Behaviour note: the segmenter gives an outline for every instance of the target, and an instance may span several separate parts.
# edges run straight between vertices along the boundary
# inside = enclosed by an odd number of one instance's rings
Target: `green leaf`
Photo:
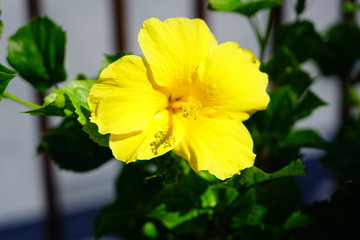
[[[160,204],[157,202],[153,203],[153,198],[163,187],[162,183],[156,178],[152,178],[148,179],[152,174],[150,161],[137,161],[137,162],[125,165],[124,164],[116,183],[116,198],[112,204],[103,209],[96,219],[94,233],[97,238],[109,234],[113,234],[128,239],[143,239],[143,227],[146,222],[150,220],[146,215]],[[158,239],[162,239],[160,235]]]
[[[299,15],[305,10],[306,4],[306,0],[298,0],[296,4],[295,10],[296,10],[297,15]]]
[[[261,10],[265,10],[266,9],[275,7],[281,5],[281,0],[251,0],[253,1],[249,1],[243,2],[241,3],[236,10],[236,12],[237,12],[244,15],[249,17]]]
[[[87,121],[85,125],[82,127],[83,131],[87,133],[92,140],[100,145],[100,146],[107,147],[109,146],[109,140],[110,134],[103,135],[98,132],[98,127],[96,124],[92,123],[89,121]]]
[[[279,178],[268,182],[260,187],[257,191],[257,196],[258,204],[260,204],[266,208],[267,212],[264,218],[264,221],[267,226],[272,225],[278,225],[280,228],[293,212],[298,210],[303,205],[302,200],[302,194],[294,178]],[[278,238],[272,238],[275,239],[280,239]]]
[[[41,108],[33,110],[26,112],[35,115],[42,115],[65,116],[69,116],[73,114],[76,114],[78,120],[82,125],[86,125],[88,120],[89,107],[87,102],[87,98],[91,87],[97,80],[73,80],[68,84],[59,89],[55,89],[50,95],[45,98],[44,104]]]
[[[270,180],[279,178],[295,176],[306,176],[306,173],[304,171],[305,166],[302,164],[301,160],[297,160],[291,162],[286,166],[279,170],[273,173],[266,173],[264,172],[260,169],[254,166],[250,168],[246,169],[242,171],[240,176],[235,176],[237,183],[246,187],[250,187],[256,184]]]
[[[300,130],[294,130],[290,132],[289,133],[286,137],[283,144],[286,146],[295,147],[322,147],[324,146],[324,142],[322,138],[320,137],[318,133],[313,130],[309,129],[304,129]]]
[[[264,224],[263,219],[267,211],[265,207],[257,203],[257,198],[255,188],[250,188],[247,192],[239,197],[234,204],[233,216],[232,217],[232,227],[235,228],[245,225],[245,224],[254,226],[258,226],[264,228]]]
[[[303,227],[313,223],[315,220],[310,216],[300,211],[296,211],[286,220],[283,226],[284,229],[287,230]]]
[[[353,13],[359,10],[360,10],[360,4],[352,1],[346,0],[348,1],[344,1],[343,6],[343,8],[344,12],[349,13]]]
[[[111,151],[107,148],[99,146],[90,139],[86,133],[82,131],[82,126],[75,120],[64,120],[59,127],[46,132],[44,140],[39,147],[39,151],[45,151],[49,153],[54,161],[60,168],[80,172],[92,170],[97,168],[109,160],[113,158]]]
[[[297,104],[294,110],[294,115],[296,118],[297,119],[301,119],[311,115],[312,112],[319,107],[326,105],[326,103],[322,100],[315,94],[311,91],[310,90],[306,92],[305,96],[302,97]]]
[[[329,200],[314,203],[301,209],[301,213],[291,216],[286,222],[293,239],[308,239],[312,240],[323,239],[356,239],[358,238],[360,222],[359,218],[360,210],[359,202],[360,200],[360,196],[359,191],[360,187],[359,183],[349,181],[341,186]]]
[[[264,114],[267,119],[268,120],[264,122],[260,117],[259,121],[261,121],[261,125],[266,129],[272,132],[282,134],[288,132],[291,128],[293,124],[292,117],[291,115],[294,103],[293,104],[295,95],[292,89],[288,86],[285,86],[274,90],[270,92],[270,98],[271,100]],[[259,115],[260,116],[263,114]]]
[[[214,10],[223,11],[235,11],[240,4],[240,0],[209,0],[209,7]]]
[[[189,220],[195,218],[199,216],[199,212],[198,209],[192,209],[187,212],[183,214],[178,211],[174,212],[168,211],[166,206],[165,204],[161,204],[156,208],[148,214],[148,217],[154,218],[162,222],[168,229],[172,229]]]
[[[29,23],[20,28],[14,35],[9,38],[8,43],[8,53],[7,60],[19,74],[39,91],[44,91],[57,83],[64,81],[66,78],[66,74],[64,65],[66,37],[63,30],[47,17],[38,17],[40,18],[35,18]]]
[[[360,47],[358,43],[360,42],[360,29],[357,23],[346,21],[333,25],[327,32],[323,38],[323,44],[319,45],[314,53],[314,57],[321,70],[324,75],[335,75],[343,77],[351,71],[360,57]]]
[[[358,121],[354,123],[349,122],[346,127],[349,129],[341,134],[338,139],[328,144],[326,154],[320,159],[322,163],[339,177],[345,181],[360,181],[360,150],[359,146],[360,142],[360,122]]]
[[[203,208],[209,207],[213,207],[221,205],[224,206],[228,206],[232,204],[235,201],[239,194],[237,190],[234,187],[226,185],[216,184],[218,185],[209,186],[205,192],[201,195],[201,204]]]
[[[251,16],[258,12],[258,11],[273,7],[278,6],[281,4],[281,0],[253,0],[249,1],[233,0],[209,0],[209,8],[213,10],[234,12],[247,16]]]
[[[316,32],[315,28],[313,23],[309,21],[297,21],[287,25],[282,26],[275,34],[274,44],[275,46],[275,51],[281,48],[286,48],[290,50],[293,54],[298,62],[302,63],[311,58],[312,58],[322,44],[324,44],[320,34]]]
[[[87,101],[88,96],[91,88],[96,81],[97,80],[73,80],[67,85],[66,85],[60,89],[57,89],[52,92],[58,95],[67,95],[71,101],[76,113],[78,116],[78,120],[82,125],[86,125],[88,118],[86,110],[89,111],[89,107]]]
[[[0,38],[1,38],[3,31],[3,23],[1,19],[0,20]],[[1,15],[1,9],[0,11],[0,17]]]
[[[90,112],[87,100],[89,92],[96,80],[73,80],[68,84],[59,89],[54,90],[51,94],[46,97],[43,106],[40,108],[32,110],[27,112],[33,115],[39,115],[58,116],[77,119],[82,126],[83,124],[83,129],[89,136],[93,141],[97,143],[101,146],[107,147],[109,143],[109,134],[103,135],[98,132],[98,128],[96,124],[90,122],[89,118],[90,116]]]
[[[293,91],[297,96],[301,96],[309,87],[313,81],[308,73],[304,71],[300,68],[300,64],[295,55],[289,48],[285,47],[281,47],[276,50],[269,62],[262,66],[262,70],[268,73],[272,82],[274,87],[280,87],[286,85],[290,85]]]
[[[149,221],[145,223],[142,230],[143,230],[143,234],[147,237],[152,239],[156,239],[158,236],[158,234],[156,226],[153,222]]]
[[[25,112],[34,115],[43,115],[52,116],[69,117],[74,116],[74,113],[75,109],[70,99],[67,95],[61,94],[59,95],[55,93],[53,93],[45,97],[43,106],[39,108]]]
[[[7,68],[1,64],[0,65],[0,102],[2,99],[2,97],[11,79],[12,80],[15,76],[15,72]]]
[[[125,52],[120,52],[114,55],[105,55],[105,59],[101,62],[101,70],[105,68],[110,64],[123,57],[123,56],[130,55],[131,55],[131,53]]]

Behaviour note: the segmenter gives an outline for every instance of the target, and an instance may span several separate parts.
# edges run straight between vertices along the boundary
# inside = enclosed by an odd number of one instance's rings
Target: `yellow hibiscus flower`
[[[240,48],[236,42],[218,43],[203,20],[199,19],[174,18],[161,21],[155,17],[145,21],[138,37],[140,46],[145,57],[131,55],[125,56],[111,64],[101,72],[99,79],[89,93],[89,104],[91,111],[91,121],[98,125],[100,134],[110,133],[109,145],[115,157],[124,162],[149,159],[162,155],[171,150],[176,154],[187,160],[194,171],[207,170],[220,179],[226,179],[253,165],[255,157],[252,138],[242,122],[248,119],[253,112],[267,108],[269,100],[266,90],[268,79],[266,74],[259,71],[259,62],[251,51]]]

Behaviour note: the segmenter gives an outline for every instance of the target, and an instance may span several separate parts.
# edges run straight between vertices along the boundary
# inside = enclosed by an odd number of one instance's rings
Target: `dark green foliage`
[[[290,236],[293,239],[307,239],[311,240],[322,239],[328,239],[332,240],[339,239],[345,239],[354,240],[359,238],[360,236],[358,229],[360,222],[359,218],[360,210],[359,204],[360,198],[359,190],[360,186],[359,183],[347,183],[338,190],[332,197],[330,201],[322,201],[305,207],[299,212],[292,216],[287,221],[285,225],[287,230],[284,235],[284,239],[289,239]]]
[[[24,79],[30,83],[39,91],[44,91],[57,83],[64,81],[66,78],[66,74],[64,65],[66,37],[65,33],[62,29],[49,19],[45,17],[35,18],[29,23],[22,27],[12,36],[8,39],[8,53],[7,60],[12,66]]]
[[[312,22],[306,21],[299,21],[283,26],[277,31],[275,37],[274,50],[277,51],[282,48],[288,48],[292,53],[298,62],[300,63],[304,62],[313,56],[314,53],[318,51],[318,49],[322,47],[323,43],[321,37],[316,31]]]
[[[64,120],[60,126],[45,133],[45,136],[39,147],[39,151],[45,151],[49,153],[54,161],[60,168],[78,172],[82,172],[92,170],[97,168],[112,158],[113,158],[112,154],[109,148],[101,147],[96,143],[90,139],[88,135],[82,131],[82,126],[75,120]]]
[[[15,72],[7,68],[1,64],[0,65],[0,102],[2,99],[2,97],[9,83],[15,76]]]
[[[325,146],[325,143],[321,137],[314,130],[308,129],[304,129],[300,130],[294,130],[289,132],[285,139],[283,143],[285,146],[300,147],[314,147],[321,148]]]
[[[356,60],[360,58],[360,48],[359,44],[360,38],[360,29],[358,25],[352,22],[341,22],[343,23],[338,23],[330,28],[327,32],[324,37],[324,42],[319,48],[314,57],[324,75],[332,75],[345,76],[351,71],[355,64]]]
[[[266,228],[264,220],[269,209],[259,202],[257,194],[264,195],[253,186],[278,178],[286,179],[290,176],[304,176],[304,167],[299,160],[272,174],[268,174],[255,167],[246,170],[242,174],[224,182],[211,180],[207,181],[200,175],[191,170],[186,162],[178,158],[174,159],[170,153],[151,161],[140,161],[131,164],[125,165],[117,182],[117,197],[114,202],[104,209],[96,221],[95,236],[100,237],[106,235],[115,235],[128,239],[151,239],[142,231],[150,226],[151,234],[156,233],[156,239],[165,239],[165,235],[170,239],[221,239],[221,236],[239,236],[239,229],[253,226],[262,229]],[[284,215],[291,212],[292,208],[285,211]],[[175,179],[169,179],[168,175],[176,176]]]
[[[348,123],[347,128],[343,128],[343,130],[337,139],[329,144],[327,151],[325,155],[321,160],[327,168],[331,169],[338,176],[344,181],[356,181],[360,182],[360,123],[359,119],[351,123]]]

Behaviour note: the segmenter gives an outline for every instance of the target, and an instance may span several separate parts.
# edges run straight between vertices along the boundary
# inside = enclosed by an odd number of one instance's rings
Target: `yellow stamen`
[[[189,96],[186,100],[187,101],[181,100],[170,102],[169,107],[174,111],[172,112],[177,113],[182,112],[183,117],[194,120],[198,118],[200,115],[200,110],[202,107],[202,105],[200,101],[193,98],[194,97]]]

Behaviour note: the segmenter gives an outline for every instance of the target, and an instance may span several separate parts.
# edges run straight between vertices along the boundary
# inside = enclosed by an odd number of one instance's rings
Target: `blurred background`
[[[137,35],[143,21],[153,16],[162,20],[172,17],[201,17],[205,19],[219,42],[236,41],[244,48],[250,49],[258,56],[259,50],[257,41],[247,19],[239,15],[228,13],[213,12],[206,10],[206,1],[202,0],[37,0],[39,15],[47,15],[67,32],[66,66],[69,80],[73,79],[79,72],[91,77],[97,75],[105,54],[115,54],[119,49],[142,55],[137,40]],[[28,108],[4,99],[0,104],[0,240],[45,239],[44,224],[46,213],[46,199],[43,169],[41,158],[36,151],[39,139],[38,117],[20,113]],[[92,222],[97,211],[112,199],[114,181],[123,163],[114,160],[91,172],[85,173],[75,173],[58,169],[55,165],[50,166],[53,172],[54,191],[63,230],[63,239],[73,240],[92,239],[91,234]],[[330,139],[334,133],[338,122],[337,82],[316,78],[313,89],[328,105],[318,110],[309,118],[300,122],[298,127],[313,127],[326,139]],[[1,18],[4,24],[4,31],[0,43],[0,62],[6,66],[10,67],[6,61],[7,38],[15,33],[17,29],[29,20],[32,3],[37,1],[25,0],[0,0]],[[318,179],[317,184],[306,185],[306,181],[301,183],[306,187],[305,201],[311,202],[328,198],[332,192],[335,184],[325,169],[311,159],[322,153],[305,149],[305,164],[313,166],[307,174]],[[341,18],[341,0],[309,0],[303,18],[313,21],[317,30],[321,31]],[[36,102],[35,94],[27,83],[16,77],[10,84],[8,91],[29,101]],[[295,18],[294,7],[296,0],[284,0],[280,21],[285,22]],[[318,75],[312,63],[308,62],[305,66],[314,77]],[[259,17],[260,22],[268,16],[265,10]]]

